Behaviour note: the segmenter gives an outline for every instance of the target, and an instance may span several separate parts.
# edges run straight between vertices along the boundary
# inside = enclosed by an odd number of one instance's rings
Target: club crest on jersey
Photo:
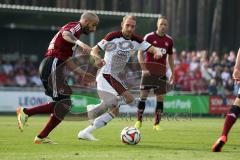
[[[123,50],[133,49],[134,48],[133,44],[129,41],[121,41],[123,42],[119,42],[119,48]]]
[[[164,48],[160,48],[160,51],[163,55],[167,53],[167,50]]]
[[[153,41],[153,44],[157,44],[157,41]]]
[[[116,49],[117,47],[117,46],[114,42],[111,42],[107,43],[105,47],[105,51],[111,52],[112,51]]]
[[[165,46],[168,46],[169,45],[168,42],[165,42]]]

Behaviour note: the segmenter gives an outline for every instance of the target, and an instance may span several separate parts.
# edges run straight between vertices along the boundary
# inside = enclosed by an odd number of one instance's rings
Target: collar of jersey
[[[156,36],[161,37],[161,38],[165,36],[167,34],[165,34],[162,36],[158,35],[156,31],[154,33]]]
[[[132,37],[129,39],[123,35],[122,31],[120,31],[120,32],[122,36],[125,40],[131,40],[132,38]]]

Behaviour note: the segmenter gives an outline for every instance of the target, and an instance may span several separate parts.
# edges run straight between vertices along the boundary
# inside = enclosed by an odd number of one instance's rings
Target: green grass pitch
[[[53,160],[79,160],[83,159],[90,160],[112,160],[149,160],[153,159],[160,160],[223,160],[235,160],[240,158],[240,131],[238,121],[234,126],[229,136],[229,140],[222,153],[212,153],[210,149],[213,143],[220,134],[224,119],[210,118],[193,118],[190,120],[182,120],[178,121],[174,120],[169,121],[164,119],[161,123],[163,131],[152,131],[152,121],[145,121],[141,130],[142,139],[138,145],[133,146],[122,144],[120,140],[120,132],[124,127],[133,125],[135,121],[131,120],[127,121],[126,120],[116,119],[105,127],[96,131],[94,135],[101,140],[96,142],[82,141],[78,140],[76,136],[79,130],[87,126],[89,122],[69,121],[65,121],[51,133],[50,137],[60,144],[55,145],[39,145],[33,144],[33,139],[42,128],[48,119],[47,117],[31,117],[29,120],[29,126],[25,128],[24,132],[19,132],[15,116],[4,116],[0,115],[0,159],[3,160]]]

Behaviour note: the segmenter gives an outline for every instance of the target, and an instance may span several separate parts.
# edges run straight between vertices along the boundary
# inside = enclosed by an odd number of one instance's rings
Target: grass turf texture
[[[162,159],[167,160],[205,160],[209,159],[220,160],[237,160],[240,156],[240,140],[239,142],[240,132],[239,125],[235,124],[229,136],[229,141],[224,147],[222,153],[212,153],[210,149],[213,143],[218,137],[220,134],[224,119],[192,118],[192,120],[178,121],[169,121],[165,120],[161,122],[162,131],[152,131],[152,121],[145,121],[141,130],[142,139],[139,144],[135,146],[122,144],[120,140],[120,132],[124,127],[134,125],[134,121],[129,121],[118,119],[116,119],[105,127],[96,131],[94,135],[101,140],[96,142],[81,141],[76,138],[78,131],[89,124],[86,120],[85,122],[73,121],[65,121],[51,133],[50,137],[60,144],[52,145],[45,144],[39,145],[33,144],[33,139],[46,123],[48,119],[47,117],[31,117],[28,122],[29,126],[25,128],[24,132],[18,132],[16,116],[0,116],[0,160],[22,160],[29,159],[48,160],[52,159],[61,160],[77,160],[82,159],[101,160],[99,159],[130,160]]]

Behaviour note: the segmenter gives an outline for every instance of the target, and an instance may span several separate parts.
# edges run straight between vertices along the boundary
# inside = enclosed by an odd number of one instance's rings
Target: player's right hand
[[[99,59],[95,60],[95,65],[99,68],[100,68],[106,64],[105,60],[103,59]]]
[[[88,54],[91,52],[92,48],[85,44],[84,44],[81,46],[83,50],[83,53]]]
[[[81,47],[84,54],[89,54],[91,52],[92,48],[79,40],[78,40],[74,43],[77,43],[75,44]]]

